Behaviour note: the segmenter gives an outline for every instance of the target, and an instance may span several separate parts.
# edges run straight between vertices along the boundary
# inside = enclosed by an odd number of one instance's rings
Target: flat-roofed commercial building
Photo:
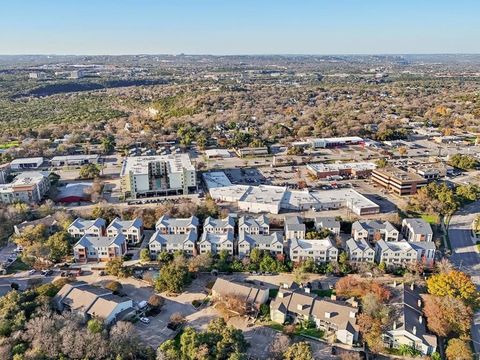
[[[343,137],[321,138],[316,138],[308,139],[304,141],[296,142],[292,143],[293,146],[307,147],[309,146],[315,148],[331,148],[344,146],[355,145],[364,145],[365,141],[362,137],[353,136],[351,137]]]
[[[416,193],[418,189],[426,185],[428,181],[420,175],[392,167],[385,167],[387,168],[375,169],[372,173],[372,179],[374,183],[386,189],[390,192],[399,196],[412,195]]]
[[[240,157],[253,156],[263,156],[268,155],[268,147],[264,146],[265,147],[255,147],[239,148],[235,149],[236,154]]]
[[[56,166],[76,166],[88,164],[98,164],[99,160],[99,155],[94,154],[90,155],[75,155],[57,156],[53,157],[50,161],[51,165]]]
[[[28,169],[35,169],[39,168],[42,164],[45,158],[41,157],[35,157],[33,158],[22,158],[14,159],[14,160],[10,162],[10,166],[11,170],[16,171]]]
[[[344,176],[361,178],[370,176],[371,172],[377,167],[374,163],[366,162],[360,162],[356,163],[338,163],[310,164],[307,165],[307,170],[312,174],[318,178],[326,178],[332,176]]]
[[[126,158],[123,164],[121,172],[121,183],[122,191],[125,197],[134,199],[161,196],[183,194],[188,194],[197,191],[196,172],[188,154],[173,154],[171,155],[132,157]]]

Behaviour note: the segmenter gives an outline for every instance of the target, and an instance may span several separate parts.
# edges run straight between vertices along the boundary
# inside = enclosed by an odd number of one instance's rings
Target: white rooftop
[[[185,169],[193,171],[194,167],[191,162],[190,158],[188,154],[172,154],[168,155],[147,156],[133,157],[128,157],[125,159],[122,167],[121,176],[125,176],[126,174],[131,172],[136,175],[144,175],[148,174],[149,168],[149,163],[166,163],[166,164],[172,173],[177,172],[181,172]]]

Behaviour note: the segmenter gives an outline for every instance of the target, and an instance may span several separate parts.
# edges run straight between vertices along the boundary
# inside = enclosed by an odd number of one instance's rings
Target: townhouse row
[[[294,263],[311,259],[318,263],[338,262],[339,250],[334,244],[332,237],[340,234],[340,222],[334,218],[322,217],[314,219],[315,230],[328,229],[332,235],[324,238],[307,239],[307,227],[299,216],[285,217],[283,231],[271,229],[268,217],[261,215],[257,217],[242,216],[238,220],[238,225],[235,216],[229,215],[222,219],[206,217],[200,236],[200,223],[197,217],[175,218],[164,215],[155,223],[155,231],[148,241],[148,247],[151,257],[155,258],[160,252],[172,252],[181,251],[188,256],[208,253],[217,254],[222,251],[239,258],[248,257],[254,248],[269,252],[275,257],[289,257]],[[435,246],[428,231],[419,231],[427,227],[418,225],[421,219],[406,219],[400,232],[389,222],[369,221],[358,221],[352,225],[352,238],[347,241],[345,249],[351,262],[373,262],[396,266],[410,262],[423,261],[427,266],[433,263],[435,255]],[[74,247],[75,260],[79,262],[96,261],[106,261],[125,255],[128,246],[138,244],[145,235],[141,219],[127,220],[114,219],[107,227],[104,219],[86,220],[78,218],[66,230],[75,238],[79,239]],[[405,234],[408,238],[419,241],[400,240],[400,234]]]

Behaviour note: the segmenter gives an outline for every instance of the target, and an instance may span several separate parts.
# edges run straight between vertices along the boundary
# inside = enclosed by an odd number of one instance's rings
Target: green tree
[[[273,272],[277,271],[277,264],[276,260],[271,257],[270,254],[265,254],[263,258],[260,263],[260,270],[264,272]]]
[[[71,251],[70,236],[66,231],[61,231],[56,233],[55,233],[48,238],[45,244],[50,251],[49,257],[51,261],[56,263],[60,261],[70,254]]]
[[[184,259],[181,261],[173,261],[170,263],[166,264],[161,268],[158,276],[155,281],[155,290],[158,292],[167,291],[173,293],[181,293],[183,290],[186,284],[188,284],[190,280],[190,275],[186,261]]]
[[[468,155],[459,154],[455,154],[449,158],[448,163],[450,165],[464,170],[468,170],[477,168],[479,166],[479,162],[478,161],[475,157]]]
[[[107,154],[113,151],[115,147],[115,139],[113,135],[110,134],[104,137],[103,136],[101,143],[104,153]]]
[[[120,282],[116,281],[112,280],[114,281],[109,281],[109,282],[105,284],[105,288],[111,291],[115,294],[118,294],[122,292],[123,286]]]
[[[90,333],[94,334],[98,334],[102,332],[103,330],[103,322],[98,319],[90,319],[87,324],[87,328]]]
[[[313,355],[312,353],[310,344],[307,342],[299,342],[292,345],[285,351],[284,355],[284,359],[287,360],[314,360]]]
[[[96,178],[100,175],[100,171],[99,167],[95,164],[85,164],[80,168],[79,173],[79,177],[82,179],[92,179]]]
[[[149,262],[150,260],[150,253],[148,248],[145,248],[140,251],[140,261],[143,263]]]
[[[121,258],[115,258],[109,261],[108,261],[105,267],[106,270],[109,275],[120,277],[123,273],[123,259]]]

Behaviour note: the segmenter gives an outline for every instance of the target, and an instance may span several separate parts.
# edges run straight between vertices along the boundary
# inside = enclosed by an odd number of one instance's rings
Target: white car
[[[150,323],[150,319],[146,317],[140,317],[139,321],[140,319],[140,323],[141,322],[145,324],[149,324]]]
[[[36,273],[36,270],[34,269],[32,269],[27,272],[29,273],[27,274],[32,275]]]

